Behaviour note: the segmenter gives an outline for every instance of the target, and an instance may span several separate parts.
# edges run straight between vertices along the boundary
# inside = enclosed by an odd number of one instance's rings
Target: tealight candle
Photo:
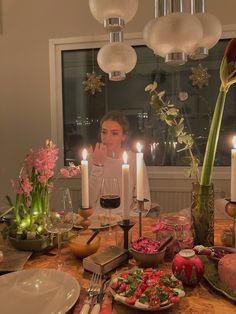
[[[88,164],[87,155],[87,151],[85,148],[82,152],[82,156],[83,160],[81,162],[81,177],[82,195],[82,208],[89,208],[89,188],[88,171]]]
[[[136,167],[137,175],[136,179],[137,193],[137,200],[142,201],[144,200],[144,168],[143,157],[143,153],[141,152],[142,148],[142,145],[139,143],[137,143],[136,147],[138,152],[136,154]]]
[[[129,207],[129,194],[130,180],[129,165],[127,161],[128,161],[128,156],[126,151],[124,151],[123,155],[123,159],[124,163],[122,165],[122,192],[121,196],[123,212],[123,218],[124,220],[128,220],[130,218]]]
[[[236,202],[236,136],[234,136],[233,139],[233,149],[231,151],[231,200],[232,202]]]

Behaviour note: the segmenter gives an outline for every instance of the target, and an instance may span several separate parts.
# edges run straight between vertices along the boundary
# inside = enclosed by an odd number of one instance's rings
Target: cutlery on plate
[[[101,274],[95,273],[94,272],[90,281],[88,289],[87,288],[88,295],[80,312],[80,314],[88,314],[94,296],[98,294],[100,290],[101,284]]]

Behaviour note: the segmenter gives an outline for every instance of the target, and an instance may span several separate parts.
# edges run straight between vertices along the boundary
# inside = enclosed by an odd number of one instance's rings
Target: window
[[[145,86],[155,80],[158,82],[158,91],[165,90],[166,94],[166,100],[170,100],[179,107],[186,120],[185,124],[189,132],[193,133],[195,141],[194,152],[202,162],[214,108],[220,85],[219,74],[219,69],[224,50],[228,40],[224,39],[211,49],[209,56],[205,59],[196,61],[190,60],[184,65],[179,67],[173,67],[165,65],[162,58],[154,56],[151,50],[136,40],[135,48],[138,56],[138,61],[134,70],[128,74],[126,80],[119,82],[109,81],[107,74],[101,71],[96,62],[98,49],[103,43],[92,43],[80,45],[77,50],[75,44],[71,50],[69,45],[63,46],[57,53],[61,62],[61,75],[54,83],[59,85],[61,97],[57,96],[59,100],[57,106],[62,105],[63,109],[56,120],[54,116],[53,131],[57,134],[57,138],[64,146],[64,164],[74,159],[74,152],[75,148],[98,142],[99,124],[100,119],[108,110],[122,110],[127,116],[131,124],[130,137],[131,143],[136,143],[137,139],[141,139],[145,144],[145,161],[148,166],[185,166],[185,152],[177,152],[180,146],[168,133],[168,127],[158,119],[149,104],[150,95],[144,91]],[[236,86],[232,86],[229,91],[227,97],[216,159],[215,166],[230,166],[231,139],[236,132]],[[97,75],[101,75],[103,84],[101,92],[97,92],[93,96],[90,90],[86,91],[83,83],[86,79],[86,73],[92,73],[93,69]],[[201,71],[195,78],[203,82],[203,87],[194,86],[190,76],[196,68],[201,66],[210,77],[204,81],[200,79]],[[60,127],[60,122],[63,127],[63,133]]]

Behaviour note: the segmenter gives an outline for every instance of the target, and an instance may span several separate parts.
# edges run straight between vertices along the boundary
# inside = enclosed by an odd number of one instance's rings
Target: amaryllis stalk
[[[58,157],[58,149],[52,141],[47,140],[45,146],[41,148],[35,153],[31,149],[26,156],[24,163],[16,180],[12,180],[12,183],[16,196],[15,204],[7,197],[9,204],[14,212],[15,216],[14,222],[10,228],[10,235],[20,238],[35,238],[39,237],[45,233],[45,222],[48,211],[50,192],[53,188],[54,176],[54,171]],[[70,163],[68,167],[62,168],[60,171],[61,175],[68,177],[72,177],[78,175],[80,172],[80,167]]]
[[[225,103],[226,95],[230,86],[236,82],[236,39],[232,39],[228,44],[225,51],[224,56],[221,63],[220,72],[221,84],[219,94],[217,100],[213,117],[209,134],[206,148],[202,170],[200,184],[207,186],[211,184],[212,172],[214,164],[215,157],[219,136],[223,114],[224,107]]]
[[[212,174],[215,158],[219,136],[222,120],[226,96],[230,86],[236,82],[236,39],[232,39],[227,46],[220,67],[220,75],[221,83],[217,100],[211,125],[206,148],[201,175],[198,193],[198,197],[194,197],[193,201],[192,212],[193,223],[195,235],[195,242],[198,244],[203,244],[208,246],[214,244],[214,202],[212,190]],[[194,193],[196,196],[196,188]]]

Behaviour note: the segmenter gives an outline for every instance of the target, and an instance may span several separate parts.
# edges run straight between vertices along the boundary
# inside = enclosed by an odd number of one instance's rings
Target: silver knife
[[[105,291],[107,287],[107,285],[110,281],[110,277],[106,279],[103,283],[101,287],[98,296],[97,294],[97,298],[96,303],[92,309],[91,313],[89,314],[97,314],[99,313],[101,308],[101,304],[102,304],[105,293]]]
[[[101,306],[103,299],[104,295],[104,291],[103,287],[101,287],[99,293],[97,297],[97,302],[92,309],[91,313],[89,314],[99,314],[101,307]]]

